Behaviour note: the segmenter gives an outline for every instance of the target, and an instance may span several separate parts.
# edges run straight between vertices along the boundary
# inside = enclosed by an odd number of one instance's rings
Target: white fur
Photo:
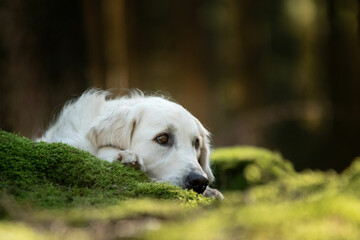
[[[84,93],[80,98],[65,105],[57,120],[38,141],[53,142],[63,142],[91,153],[104,160],[109,161],[119,160],[125,164],[138,164],[142,170],[154,181],[167,182],[185,188],[185,180],[190,171],[196,171],[213,182],[214,177],[209,164],[209,133],[198,120],[180,105],[160,97],[152,96],[146,96],[140,92],[134,92],[128,96],[108,100],[108,92],[91,90]],[[156,142],[156,137],[163,133],[172,134],[174,143],[170,146],[163,146]],[[203,194],[214,197],[222,198],[221,193],[209,188]],[[197,150],[193,144],[195,138],[199,139],[200,146]],[[216,196],[217,192],[220,196]]]

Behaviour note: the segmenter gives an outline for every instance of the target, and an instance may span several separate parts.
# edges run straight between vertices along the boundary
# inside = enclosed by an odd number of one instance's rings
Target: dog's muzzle
[[[202,194],[205,190],[209,183],[209,180],[205,177],[195,172],[190,172],[190,173],[187,177],[185,182],[186,188],[190,190],[191,189],[200,194]]]

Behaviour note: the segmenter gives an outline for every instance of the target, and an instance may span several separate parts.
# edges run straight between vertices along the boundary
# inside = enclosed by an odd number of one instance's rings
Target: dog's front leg
[[[96,156],[101,159],[111,162],[115,161],[119,161],[123,164],[127,166],[134,167],[132,168],[143,170],[141,171],[145,172],[145,168],[142,159],[135,154],[130,151],[126,150],[121,150],[115,147],[109,146],[105,146],[107,147],[102,147],[97,150]]]

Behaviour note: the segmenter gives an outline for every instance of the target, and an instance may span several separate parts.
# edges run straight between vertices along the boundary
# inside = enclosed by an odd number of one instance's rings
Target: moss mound
[[[295,172],[291,163],[283,158],[280,153],[270,151],[265,149],[247,146],[239,146],[237,147],[232,147],[217,149],[211,156],[215,172],[216,183],[222,190],[244,190],[252,186],[263,184],[276,179],[295,173]]]

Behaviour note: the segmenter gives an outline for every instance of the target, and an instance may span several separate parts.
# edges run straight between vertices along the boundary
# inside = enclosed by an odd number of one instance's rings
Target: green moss
[[[223,148],[215,150],[211,156],[211,160],[215,171],[216,185],[223,190],[243,190],[255,185],[263,184],[276,179],[295,173],[292,164],[283,158],[279,153],[260,148],[245,146],[233,147]]]
[[[342,176],[332,171],[324,172],[307,171],[277,179],[264,185],[253,186],[246,191],[234,191],[226,193],[226,200],[222,202],[214,209],[209,210],[204,214],[197,217],[175,222],[169,222],[156,231],[147,231],[143,237],[147,239],[165,239],[164,235],[171,239],[278,239],[360,239],[360,200],[357,194],[348,189],[350,183],[351,189],[360,188],[360,184],[349,180],[358,174],[358,165],[356,161]],[[185,231],[181,229],[191,229],[191,231]]]
[[[356,159],[350,167],[340,174],[333,171],[324,172],[307,170],[297,174],[289,162],[283,159],[280,154],[253,147],[236,147],[215,150],[211,158],[214,162],[219,188],[229,190],[224,192],[225,200],[221,202],[214,202],[191,191],[185,191],[168,184],[151,183],[143,173],[116,163],[104,162],[87,153],[63,144],[34,143],[28,139],[0,131],[0,236],[12,239],[142,239],[277,239],[360,239],[360,158]]]
[[[107,222],[124,220],[129,219],[140,219],[145,216],[154,219],[159,219],[163,220],[168,219],[178,219],[184,217],[194,211],[193,207],[181,205],[172,200],[159,200],[155,201],[152,199],[134,199],[117,202],[119,204],[100,207],[78,207],[69,209],[66,211],[59,209],[43,210],[33,213],[33,218],[38,222],[44,223],[54,221],[60,221],[65,225],[69,227],[85,227],[97,223],[101,224],[105,221]]]
[[[360,185],[360,157],[357,157],[350,166],[346,169],[344,171],[342,174],[343,178],[347,181],[347,185],[345,189],[346,191],[351,193],[357,196],[358,197],[360,197],[359,187]]]
[[[2,239],[11,240],[23,239],[30,240],[50,240],[61,239],[53,235],[46,233],[42,233],[41,231],[37,231],[29,226],[25,224],[21,223],[16,223],[4,221],[0,221],[0,235]]]

